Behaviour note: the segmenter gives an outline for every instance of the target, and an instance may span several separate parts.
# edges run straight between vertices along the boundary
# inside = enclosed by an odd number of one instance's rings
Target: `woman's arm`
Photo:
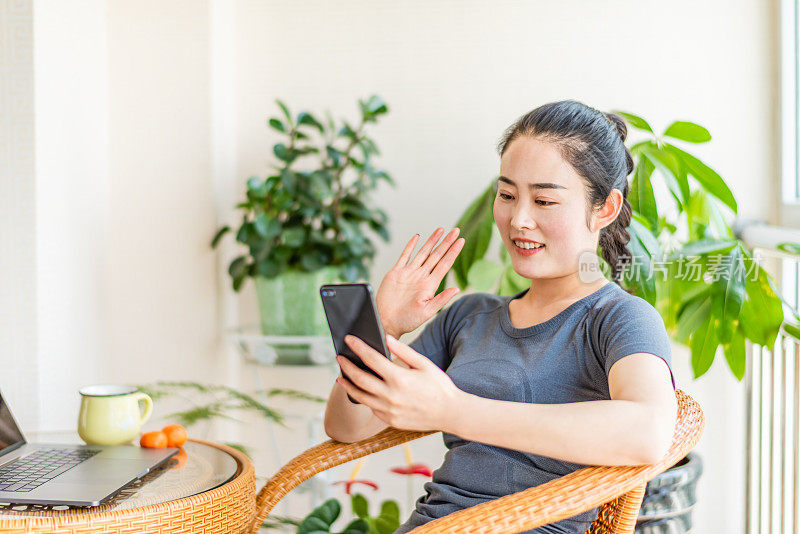
[[[340,442],[351,443],[365,439],[377,433],[386,428],[388,424],[382,421],[375,416],[370,408],[362,404],[355,404],[350,402],[344,389],[339,383],[335,383],[333,387],[327,403],[324,419],[324,426],[326,434],[331,438]]]
[[[467,439],[582,464],[597,465],[630,465],[655,463],[666,454],[671,442],[677,414],[677,403],[668,368],[662,359],[646,352],[627,356],[615,363],[609,374],[610,399],[560,404],[529,404],[491,400],[467,394],[462,395],[461,410],[453,412],[462,416],[454,418],[448,431]]]
[[[340,362],[344,373],[350,380],[338,379],[348,393],[371,409],[379,419],[394,427],[415,430],[442,430],[470,440],[581,464],[598,465],[632,465],[653,463],[665,454],[671,442],[677,411],[677,405],[668,367],[662,359],[647,353],[632,354],[616,362],[609,372],[610,399],[562,404],[534,404],[492,400],[469,394],[458,389],[444,372],[405,344],[389,338],[390,350],[409,365],[409,369],[387,366],[378,353],[356,338],[349,336],[348,343],[363,361],[383,377],[382,382],[347,362]]]

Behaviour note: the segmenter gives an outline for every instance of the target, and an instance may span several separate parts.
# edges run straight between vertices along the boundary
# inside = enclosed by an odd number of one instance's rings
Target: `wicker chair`
[[[558,521],[599,506],[598,516],[587,530],[587,534],[625,534],[633,532],[647,482],[679,461],[695,446],[704,428],[704,417],[699,405],[687,394],[677,389],[678,417],[671,447],[666,455],[657,464],[634,466],[590,466],[538,486],[453,513],[416,528],[413,533],[515,533]],[[389,428],[372,437],[356,443],[346,444],[329,440],[302,453],[279,470],[259,492],[256,502],[256,516],[251,526],[251,532],[255,533],[274,506],[292,489],[315,474],[357,458],[433,433],[404,431]]]

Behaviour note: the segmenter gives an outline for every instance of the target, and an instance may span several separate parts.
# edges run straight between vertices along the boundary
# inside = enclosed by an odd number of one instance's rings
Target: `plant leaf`
[[[737,203],[732,193],[725,182],[718,173],[694,156],[671,144],[665,143],[665,148],[669,151],[684,164],[688,171],[700,184],[707,192],[714,196],[726,205],[735,213],[737,213]]]
[[[521,276],[515,271],[511,265],[507,265],[502,275],[499,288],[499,294],[504,295],[511,295],[516,294],[530,287],[531,283],[531,280]]]
[[[290,152],[288,148],[284,143],[278,143],[273,146],[273,151],[276,157],[281,160],[287,162],[291,160]]]
[[[653,272],[652,257],[660,255],[657,241],[644,224],[632,217],[629,229],[630,237],[629,247],[632,255],[632,261],[623,269],[622,278],[628,286],[633,287],[637,295],[648,301],[651,305],[656,306],[656,292],[655,277],[651,275]]]
[[[345,530],[339,534],[368,534],[370,530],[368,523],[362,519],[355,519],[346,525]]]
[[[690,188],[686,174],[682,169],[680,164],[672,154],[659,148],[654,142],[642,143],[641,150],[642,156],[650,161],[659,171],[664,178],[671,193],[682,211],[683,206],[690,196]]]
[[[212,248],[216,248],[220,240],[227,232],[231,230],[229,226],[226,225],[219,229],[212,240],[211,245]]]
[[[388,111],[388,108],[384,101],[380,97],[376,95],[371,95],[364,105],[367,114],[372,115],[377,115],[389,112]]]
[[[254,225],[256,232],[265,240],[269,240],[276,236],[280,233],[282,225],[278,219],[270,217],[263,213],[261,213],[255,218]]]
[[[284,114],[287,119],[289,125],[293,125],[292,116],[287,106],[280,100],[276,99],[276,102]]]
[[[617,110],[611,111],[623,117],[629,125],[637,129],[641,130],[654,134],[652,127],[642,118],[634,114]]]
[[[745,338],[741,330],[737,328],[734,331],[731,340],[723,346],[725,358],[731,371],[736,378],[740,381],[744,378],[745,373],[746,361]]]
[[[341,506],[337,499],[332,498],[326,501],[321,505],[313,510],[302,522],[296,534],[309,534],[312,532],[322,530],[320,531],[329,532],[331,526],[339,516],[341,511]]]
[[[711,314],[700,328],[691,336],[691,362],[695,380],[707,372],[713,362],[717,348],[719,344],[716,333],[716,322]]]
[[[695,143],[704,143],[710,141],[712,137],[706,128],[695,123],[686,121],[675,121],[666,128],[663,135],[688,142]]]
[[[732,240],[702,239],[688,243],[681,248],[671,254],[670,258],[674,259],[680,256],[697,256],[710,253],[725,253],[738,244],[738,240]]]
[[[656,231],[658,224],[658,210],[655,197],[650,178],[655,167],[646,158],[642,158],[634,171],[631,188],[628,196],[632,209],[643,216],[652,231]]]
[[[790,254],[796,255],[800,255],[800,243],[790,242],[783,242],[776,245],[777,249]]]
[[[746,299],[740,314],[740,324],[745,337],[755,343],[771,349],[774,345],[781,326],[784,320],[784,315],[781,301],[774,291],[770,283],[768,274],[755,261],[746,251],[744,255],[745,261],[751,261],[757,271],[756,278],[751,274],[746,275]]]
[[[400,510],[397,501],[387,500],[381,503],[381,507],[380,518],[384,518],[399,522],[400,516]]]
[[[302,112],[298,115],[297,122],[298,125],[306,125],[311,126],[315,128],[322,133],[324,132],[324,128],[322,125],[314,116],[307,112]]]
[[[495,194],[494,184],[490,184],[481,194],[478,198],[474,200],[457,222],[456,226],[460,228],[460,236],[466,240],[461,252],[456,258],[452,268],[459,286],[462,290],[468,286],[468,274],[472,264],[483,257],[488,249],[491,239],[494,225],[493,218],[493,206]]]
[[[295,248],[301,248],[306,241],[306,232],[304,228],[300,227],[295,227],[293,228],[289,228],[284,231],[282,235],[285,244],[290,247]]]
[[[353,512],[358,518],[364,519],[369,517],[369,507],[368,502],[366,498],[363,494],[357,493],[351,496],[351,504]]]
[[[679,312],[676,339],[682,343],[687,344],[691,336],[707,321],[710,314],[711,306],[711,299],[707,294],[697,298],[693,299],[682,307],[682,311]]]
[[[722,268],[716,282],[722,286],[723,296],[722,316],[720,317],[721,325],[719,332],[719,338],[722,343],[727,343],[731,341],[744,302],[746,290],[746,271],[740,246],[737,244],[723,259]]]
[[[286,128],[282,121],[276,118],[270,118],[268,122],[269,126],[275,130],[284,133],[286,132]]]
[[[242,276],[246,274],[247,266],[247,257],[243,256],[239,256],[230,263],[228,271],[231,276],[235,278]]]
[[[800,341],[800,327],[797,325],[789,323],[784,323],[783,327],[789,335],[793,337],[796,341]]]
[[[491,292],[493,288],[497,285],[498,281],[504,270],[502,266],[493,261],[484,258],[480,258],[469,268],[468,281],[469,286],[479,292]]]

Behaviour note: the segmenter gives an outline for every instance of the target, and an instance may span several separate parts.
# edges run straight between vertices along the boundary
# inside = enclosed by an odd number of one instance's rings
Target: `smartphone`
[[[328,284],[320,287],[320,294],[324,310],[332,337],[335,353],[345,357],[361,369],[374,375],[379,376],[361,360],[344,342],[345,335],[351,334],[361,339],[374,349],[386,357],[390,358],[385,342],[385,335],[378,313],[373,291],[369,284],[360,283],[350,284]],[[348,395],[349,400],[354,403],[358,402]]]

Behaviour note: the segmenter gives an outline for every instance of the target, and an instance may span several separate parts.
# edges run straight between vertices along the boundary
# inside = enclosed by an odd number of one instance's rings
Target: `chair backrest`
[[[601,505],[598,511],[598,516],[591,524],[585,534],[627,534],[633,532],[646,488],[645,484]]]

